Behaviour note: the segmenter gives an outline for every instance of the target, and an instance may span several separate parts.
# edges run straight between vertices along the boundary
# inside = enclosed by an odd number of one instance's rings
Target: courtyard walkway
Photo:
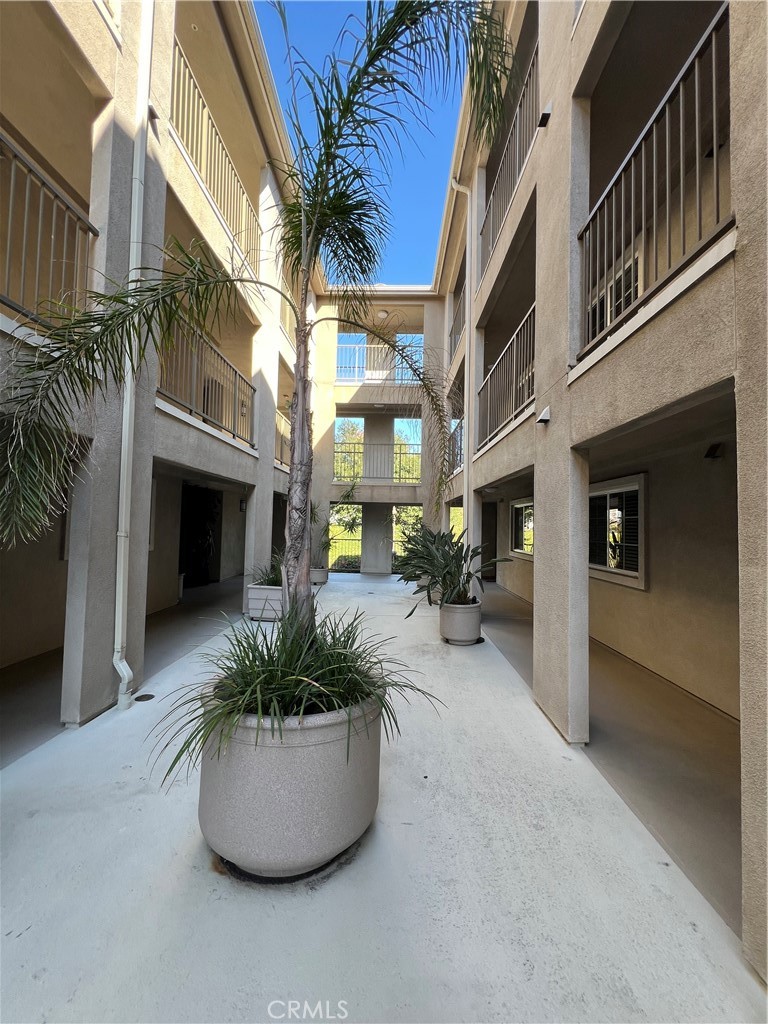
[[[143,689],[156,699],[106,714],[78,731],[66,731],[12,763],[2,773],[2,1021],[249,1022],[279,1019],[288,1000],[327,1005],[323,1019],[339,1019],[340,1000],[350,1022],[557,1021],[765,1021],[765,992],[742,960],[736,937],[582,752],[567,746],[532,701],[529,690],[491,641],[467,649],[447,647],[438,638],[436,612],[423,607],[405,622],[411,598],[395,581],[358,577],[334,578],[321,594],[326,609],[363,608],[374,631],[396,638],[392,652],[422,673],[416,679],[447,703],[439,716],[423,701],[401,707],[402,739],[383,751],[381,799],[375,824],[344,862],[309,880],[282,886],[250,885],[220,873],[196,826],[196,779],[160,791],[161,770],[150,774],[148,737],[164,710],[163,696],[203,675],[197,656],[188,653],[156,674]]]

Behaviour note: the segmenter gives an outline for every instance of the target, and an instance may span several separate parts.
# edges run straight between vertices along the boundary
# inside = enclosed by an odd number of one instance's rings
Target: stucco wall
[[[55,649],[63,645],[68,563],[60,558],[61,534],[64,523],[59,521],[38,542],[19,546],[9,551],[0,551],[0,667]]]
[[[147,615],[178,603],[179,540],[182,480],[178,478],[159,476],[155,480],[154,525],[154,537],[153,548],[148,555],[147,602]]]
[[[512,561],[497,564],[497,582],[505,589],[529,602],[533,603],[533,559],[512,554],[510,540],[510,501],[505,499],[498,504],[497,533],[497,553],[498,557],[512,556]]]
[[[239,507],[241,496],[238,492],[224,490],[223,495],[221,539],[220,579],[225,580],[242,574],[244,570],[245,527],[246,517]]]
[[[738,719],[739,713],[737,497],[735,443],[722,445],[722,458],[706,461],[698,449],[655,461],[648,466],[647,522],[647,549],[648,591],[642,591],[600,580],[590,580],[590,635]]]

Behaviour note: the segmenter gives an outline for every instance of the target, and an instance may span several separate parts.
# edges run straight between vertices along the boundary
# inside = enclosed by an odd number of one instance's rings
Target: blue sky
[[[417,139],[404,145],[404,159],[394,158],[390,200],[393,213],[393,229],[380,276],[381,284],[431,284],[460,99],[458,92],[446,104],[436,99],[430,119],[431,134],[421,131]],[[287,7],[291,43],[314,65],[321,65],[324,57],[334,46],[339,31],[348,15],[362,10],[362,4],[343,0],[290,0]],[[277,14],[265,0],[255,0],[255,8],[281,101],[286,104],[289,94],[283,33]]]

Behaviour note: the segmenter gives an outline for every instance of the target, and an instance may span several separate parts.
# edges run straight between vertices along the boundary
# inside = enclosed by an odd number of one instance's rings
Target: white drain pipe
[[[115,608],[113,664],[120,677],[117,706],[127,710],[133,703],[132,690],[133,672],[126,659],[128,604],[129,556],[136,387],[130,352],[126,352],[124,364],[125,376],[123,395],[115,591]],[[129,288],[139,282],[142,262],[144,190],[148,130],[154,19],[154,0],[141,0],[141,13],[131,193],[129,265]]]

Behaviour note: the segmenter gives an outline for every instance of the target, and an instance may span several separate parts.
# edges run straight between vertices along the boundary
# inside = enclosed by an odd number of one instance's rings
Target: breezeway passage
[[[475,648],[450,648],[439,641],[434,611],[422,607],[405,622],[412,597],[392,579],[336,576],[320,595],[325,609],[363,608],[372,630],[395,638],[391,648],[446,705],[438,715],[423,701],[401,709],[402,738],[383,752],[381,801],[374,826],[345,862],[312,879],[285,886],[253,886],[218,873],[196,826],[196,778],[160,791],[160,772],[148,773],[149,734],[163,711],[162,697],[203,675],[201,663],[188,653],[144,684],[157,698],[125,712],[111,711],[79,730],[64,732],[2,771],[3,1020],[12,1021],[268,1021],[271,1001],[294,999],[333,1006],[344,1000],[350,1021],[764,1021],[764,992],[741,958],[738,940],[579,749],[566,745],[531,699],[530,692],[490,640]]]

